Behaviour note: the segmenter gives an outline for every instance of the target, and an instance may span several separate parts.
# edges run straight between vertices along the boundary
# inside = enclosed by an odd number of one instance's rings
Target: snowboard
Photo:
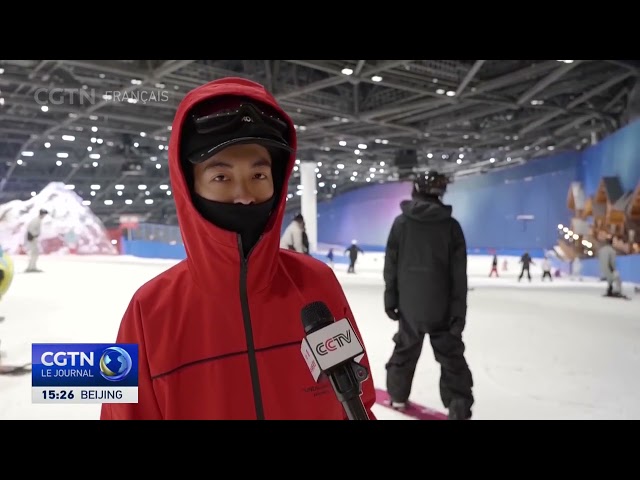
[[[603,294],[602,296],[606,298],[614,298],[618,299],[631,300],[631,298],[623,294],[617,295],[611,295]]]
[[[30,374],[32,371],[32,363],[30,362],[22,364],[6,364],[3,362],[3,358],[6,354],[0,349],[0,375],[19,375]]]
[[[20,365],[8,365],[0,364],[0,375],[4,375],[15,376],[22,375],[31,374],[32,370],[32,365],[31,362]]]
[[[384,390],[380,389],[376,389],[376,403],[392,410],[403,414],[418,420],[447,420],[448,416],[444,413],[412,402],[407,402],[405,409],[396,409],[391,406],[391,400],[388,393]]]

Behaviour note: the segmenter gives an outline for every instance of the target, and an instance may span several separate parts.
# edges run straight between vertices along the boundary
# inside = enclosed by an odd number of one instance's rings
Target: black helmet
[[[431,170],[424,173],[418,174],[414,180],[413,185],[413,193],[416,194],[428,195],[440,197],[446,193],[447,186],[450,182],[447,176],[436,171]]]

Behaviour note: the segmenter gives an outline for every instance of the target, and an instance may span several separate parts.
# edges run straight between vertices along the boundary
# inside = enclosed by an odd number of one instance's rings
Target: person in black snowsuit
[[[357,260],[358,254],[360,253],[364,254],[364,251],[357,245],[357,241],[353,240],[351,245],[345,251],[345,255],[348,251],[349,254],[350,262],[347,273],[355,273],[355,264]]]
[[[490,272],[489,277],[492,277],[495,272],[496,277],[499,277],[497,266],[498,266],[498,259],[496,254],[494,254],[492,262],[492,267]]]
[[[424,338],[428,334],[436,361],[441,365],[440,394],[444,405],[448,410],[450,419],[470,419],[474,398],[472,393],[473,381],[472,374],[464,356],[465,348],[462,335],[466,322],[468,285],[466,240],[460,224],[452,215],[452,207],[442,203],[441,198],[445,194],[448,178],[436,172],[427,172],[414,181],[412,199],[401,202],[402,214],[395,218],[387,240],[384,268],[384,303],[386,314],[393,320],[398,322],[398,330],[393,339],[395,347],[386,365],[387,375],[387,389],[394,407],[400,409],[404,408],[409,398],[416,367],[422,350]]]
[[[533,262],[531,257],[528,252],[524,252],[520,260],[520,263],[522,263],[522,269],[518,279],[519,282],[523,277],[525,272],[526,271],[528,278],[528,279],[531,283],[530,265],[534,263]]]
[[[310,255],[310,245],[308,237],[306,230],[306,226],[303,220],[302,227],[302,235],[303,253]]]
[[[334,255],[333,248],[329,248],[327,255],[327,257],[329,264],[332,269],[334,268]]]

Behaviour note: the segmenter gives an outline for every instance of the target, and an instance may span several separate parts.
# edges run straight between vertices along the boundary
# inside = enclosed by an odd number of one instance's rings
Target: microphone
[[[370,376],[368,370],[354,359],[364,355],[364,348],[347,318],[336,321],[325,303],[318,300],[305,306],[301,312],[301,316],[305,334],[301,347],[302,353],[315,381],[318,382],[321,377],[329,379],[337,398],[341,403],[349,420],[370,420],[361,398],[362,392],[361,384]]]

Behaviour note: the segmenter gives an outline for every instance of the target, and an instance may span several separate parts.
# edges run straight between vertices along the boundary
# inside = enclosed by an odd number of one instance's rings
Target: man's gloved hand
[[[400,318],[400,316],[397,308],[387,308],[385,311],[387,315],[391,320],[398,321]]]
[[[458,317],[452,317],[450,320],[449,329],[450,333],[455,336],[460,337],[465,327],[466,322],[464,318]]]

